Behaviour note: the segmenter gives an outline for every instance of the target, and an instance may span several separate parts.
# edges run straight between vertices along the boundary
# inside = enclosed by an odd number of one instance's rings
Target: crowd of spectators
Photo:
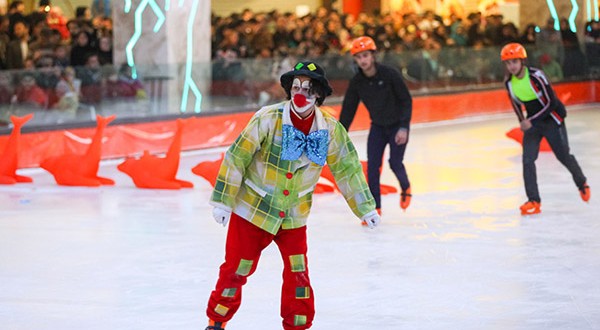
[[[560,30],[555,30],[553,19],[542,26],[530,24],[519,29],[497,12],[463,14],[449,11],[442,17],[431,11],[400,10],[390,13],[362,13],[355,16],[320,7],[312,13],[302,16],[278,11],[254,12],[249,9],[223,17],[212,15],[211,29],[213,84],[220,93],[233,88],[232,93],[248,93],[260,103],[283,96],[277,82],[280,75],[299,59],[318,59],[327,68],[329,77],[344,79],[351,76],[352,60],[347,55],[352,39],[366,35],[376,40],[380,60],[403,70],[407,78],[422,81],[446,79],[482,82],[500,80],[504,72],[497,56],[498,48],[509,42],[520,42],[530,50],[530,63],[540,67],[554,80],[584,75],[590,67],[600,70],[600,21],[591,21],[584,26],[583,40],[571,30],[567,19],[560,19]],[[101,101],[120,98],[145,98],[145,91],[139,80],[132,77],[130,67],[113,63],[113,30],[110,12],[105,0],[91,0],[91,7],[76,7],[75,17],[66,18],[59,7],[53,6],[49,0],[39,0],[37,8],[27,14],[22,0],[13,0],[5,15],[0,15],[0,107],[22,104],[74,113],[81,103],[96,104]],[[228,82],[221,89],[219,81]],[[252,77],[253,83],[249,85],[247,77]]]
[[[130,68],[125,64],[116,69],[113,60],[113,35],[112,20],[103,10],[93,17],[91,7],[77,7],[75,13],[75,17],[68,19],[64,16],[60,7],[52,6],[50,0],[40,0],[38,8],[29,13],[25,13],[24,1],[16,0],[11,2],[6,15],[0,16],[0,85],[0,107],[19,105],[19,108],[54,109],[73,114],[77,111],[80,104],[97,105],[101,100],[131,97],[143,97],[145,93],[139,81],[132,77]],[[102,1],[93,1],[96,5]]]
[[[571,31],[566,17],[560,20],[560,30],[556,30],[552,19],[540,27],[531,23],[519,30],[513,22],[506,22],[503,16],[497,12],[488,13],[474,12],[463,16],[450,12],[444,18],[431,11],[416,12],[362,13],[356,17],[321,7],[313,13],[300,17],[292,13],[283,13],[276,10],[269,12],[253,12],[250,8],[226,17],[212,16],[213,79],[242,80],[244,70],[239,70],[247,58],[264,58],[281,59],[291,56],[301,58],[324,58],[346,56],[352,39],[366,35],[372,37],[376,42],[380,58],[412,72],[416,79],[435,79],[442,75],[459,75],[480,79],[486,75],[496,80],[504,72],[493,67],[498,65],[489,59],[497,57],[497,50],[508,42],[519,42],[532,50],[530,60],[532,64],[542,66],[552,71],[554,79],[585,74],[587,67],[586,51],[591,52],[600,46],[600,27],[597,21],[589,22],[584,28],[585,43],[578,41],[578,35]],[[252,77],[260,77],[260,72],[251,72]],[[345,66],[328,63],[335,68]]]

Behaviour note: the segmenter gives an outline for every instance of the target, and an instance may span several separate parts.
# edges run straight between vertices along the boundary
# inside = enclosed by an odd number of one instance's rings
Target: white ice
[[[353,330],[374,329],[600,329],[600,107],[592,106],[571,107],[567,123],[572,151],[587,176],[593,193],[590,203],[582,202],[567,170],[549,153],[541,153],[537,163],[543,214],[522,218],[517,208],[525,199],[521,173],[521,146],[503,135],[518,124],[513,114],[428,125],[414,125],[405,161],[412,181],[413,203],[405,213],[398,208],[398,194],[383,196],[383,222],[375,231],[361,226],[339,194],[316,195],[309,223],[309,267],[316,298],[316,313],[313,329]],[[194,189],[174,191],[136,189],[129,177],[114,168],[121,160],[104,161],[98,174],[115,179],[116,186],[95,188],[57,186],[49,173],[38,169],[22,169],[18,173],[34,177],[34,183],[0,187],[0,329],[22,330],[59,330],[204,329],[206,323],[205,308],[223,258],[226,229],[213,222],[208,201],[211,190],[209,184],[189,170],[199,162],[218,158],[221,149],[183,153],[179,177],[195,182]],[[275,244],[265,250],[256,272],[245,287],[242,307],[228,326],[227,330],[281,329],[279,311],[282,262]],[[351,134],[364,160],[366,132]],[[397,182],[385,164],[382,183],[397,186]]]

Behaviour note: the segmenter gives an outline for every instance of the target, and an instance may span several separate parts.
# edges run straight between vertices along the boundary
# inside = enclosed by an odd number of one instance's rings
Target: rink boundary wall
[[[512,111],[505,89],[493,90],[439,95],[419,96],[413,98],[413,112],[412,123],[423,123],[457,119],[466,117],[506,113]],[[109,159],[140,155],[145,149],[154,154],[166,152],[172,140],[176,126],[175,119],[159,122],[113,125],[106,128],[103,140],[102,159]],[[95,130],[93,127],[31,133],[22,133],[20,143],[19,168],[30,167],[37,167],[43,159],[68,152],[83,154],[87,149]],[[230,145],[239,134],[254,112],[246,112],[223,115],[194,117],[188,119],[182,138],[182,150],[192,150]],[[558,96],[567,105],[593,103],[600,102],[600,82],[588,81],[558,84],[554,86]],[[350,131],[368,130],[370,122],[367,111],[361,103]],[[323,106],[326,111],[338,116],[342,105]],[[4,150],[9,135],[0,136],[0,150]]]

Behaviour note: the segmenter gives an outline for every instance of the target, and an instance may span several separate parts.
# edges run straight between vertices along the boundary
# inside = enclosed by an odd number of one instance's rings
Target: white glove
[[[379,215],[376,210],[374,210],[362,216],[361,220],[365,222],[370,229],[372,229],[378,225],[380,223],[381,219]]]
[[[219,207],[214,207],[213,210],[213,216],[216,222],[223,225],[225,227],[230,219],[232,211]]]

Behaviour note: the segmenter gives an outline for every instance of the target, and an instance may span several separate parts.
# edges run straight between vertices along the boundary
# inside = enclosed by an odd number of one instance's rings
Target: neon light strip
[[[577,0],[571,0],[572,6],[573,7],[570,15],[569,16],[569,23],[570,29],[572,32],[576,32],[576,30],[577,30],[575,21],[577,14],[579,10],[579,7],[576,1]]]
[[[188,19],[187,32],[187,38],[185,80],[183,89],[181,106],[180,108],[181,112],[186,112],[187,102],[190,89],[195,96],[196,100],[194,108],[194,112],[201,113],[201,107],[202,95],[192,77],[193,57],[193,41],[192,37],[194,29],[194,22],[198,8],[199,0],[193,0],[190,16]],[[153,29],[154,33],[158,32],[166,20],[166,16],[161,10],[155,0],[142,0],[134,12],[134,33],[125,48],[126,56],[128,65],[132,68],[132,77],[137,79],[137,74],[133,52],[133,49],[139,40],[142,34],[142,15],[144,11],[149,5],[157,17],[157,21]],[[128,14],[131,9],[131,0],[125,0],[125,5],[124,10]],[[165,11],[169,11],[171,4],[171,0],[165,0]],[[179,7],[183,6],[185,0],[179,0]]]
[[[187,101],[188,99],[189,90],[190,88],[196,97],[194,112],[199,113],[201,112],[201,107],[202,95],[199,90],[197,86],[193,80],[191,76],[192,70],[193,48],[193,43],[192,34],[194,30],[194,24],[195,18],[198,8],[198,4],[199,0],[193,0],[190,16],[188,19],[187,30],[187,45],[186,49],[187,53],[186,62],[185,76],[184,89],[183,91],[180,109],[181,113],[186,112]]]
[[[586,5],[587,20],[588,22],[591,21],[591,0],[587,0]]]
[[[159,31],[166,18],[165,17],[165,16],[158,5],[157,4],[155,0],[152,0],[148,2],[151,8],[152,8],[154,12],[157,17],[157,21],[153,30],[155,33]]]
[[[554,28],[557,32],[558,31],[560,30],[559,19],[556,10],[553,0],[546,0],[551,16],[554,20]]]
[[[135,63],[133,53],[133,48],[139,39],[142,33],[142,14],[145,8],[148,4],[149,0],[142,0],[135,12],[134,17],[134,33],[125,48],[127,61],[128,65],[132,68],[132,77],[137,79],[137,75],[135,67]]]
[[[599,10],[600,12],[599,7],[598,0],[594,0],[594,18],[597,22],[599,19]]]
[[[163,13],[158,5],[157,5],[155,0],[142,0],[139,5],[136,9],[134,16],[134,33],[125,48],[127,61],[128,65],[132,68],[132,76],[134,79],[137,78],[137,70],[135,66],[135,62],[133,54],[133,49],[139,40],[141,36],[142,32],[142,15],[147,6],[150,5],[150,6],[157,17],[157,21],[155,25],[153,30],[155,33],[159,31],[166,19],[165,15]],[[131,1],[129,1],[124,8],[126,12],[131,9]]]

